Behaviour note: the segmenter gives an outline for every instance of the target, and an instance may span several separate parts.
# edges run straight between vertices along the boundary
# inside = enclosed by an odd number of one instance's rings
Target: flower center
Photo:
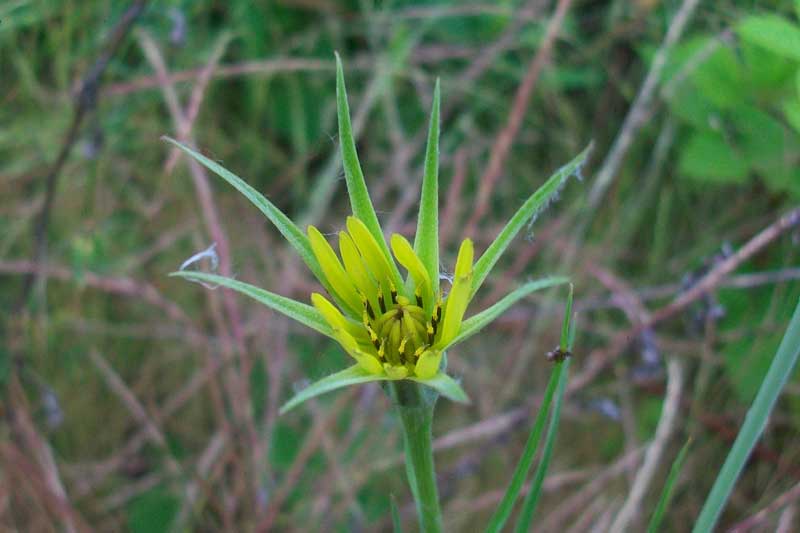
[[[381,294],[378,299],[379,310],[376,314],[370,304],[365,301],[363,319],[371,340],[382,363],[387,363],[392,366],[405,366],[411,371],[424,350],[433,344],[441,312],[439,306],[435,307],[432,319],[427,321],[422,305],[422,301],[418,298],[416,303],[412,303],[408,298],[399,295],[393,289],[390,294],[390,301],[385,301]]]

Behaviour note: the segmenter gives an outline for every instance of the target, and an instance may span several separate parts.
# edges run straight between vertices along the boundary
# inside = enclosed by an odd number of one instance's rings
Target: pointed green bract
[[[536,291],[564,284],[569,282],[569,278],[565,277],[550,277],[529,282],[519,287],[510,293],[490,307],[471,317],[463,322],[458,334],[448,346],[449,347],[464,341],[492,322],[514,304],[526,296]]]
[[[395,284],[399,287],[403,285],[401,279],[399,271],[391,256],[365,183],[364,176],[359,161],[353,135],[342,65],[340,56],[336,52],[337,110],[341,153],[347,187],[353,215],[364,223],[377,242],[390,264]]]
[[[384,376],[369,374],[358,365],[354,365],[346,369],[330,375],[311,384],[294,396],[294,397],[281,407],[279,413],[282,415],[306,401],[319,395],[352,385],[363,384],[371,382],[387,380],[388,378]]]
[[[457,402],[467,404],[471,402],[462,387],[452,378],[441,371],[432,378],[424,380],[413,377],[408,379],[430,387],[434,389],[442,395],[451,400]]]
[[[310,244],[307,237],[286,215],[259,192],[239,177],[212,160],[174,139],[164,135],[163,139],[179,148],[210,170],[226,181],[240,192],[270,220],[296,251],[315,276],[319,279],[324,279],[319,265],[311,250]]]
[[[571,161],[557,171],[535,192],[531,195],[515,214],[480,258],[475,264],[472,294],[476,293],[499,259],[522,228],[536,215],[552,201],[568,178],[576,173],[587,157],[592,148],[591,144]]]
[[[234,279],[218,275],[192,271],[171,272],[170,276],[179,277],[193,281],[219,285],[234,290],[251,298],[266,306],[287,316],[327,336],[335,339],[331,328],[320,313],[314,307]]]
[[[439,253],[438,230],[438,172],[440,121],[440,82],[438,78],[434,90],[425,160],[417,228],[414,244],[414,249],[425,267],[433,285],[434,294],[438,293],[439,283]]]

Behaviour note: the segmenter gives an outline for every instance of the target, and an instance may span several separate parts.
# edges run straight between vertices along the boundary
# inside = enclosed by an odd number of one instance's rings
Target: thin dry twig
[[[664,401],[661,416],[653,440],[647,448],[642,465],[638,469],[633,484],[626,500],[608,531],[615,533],[620,533],[629,530],[630,525],[636,521],[639,512],[645,495],[661,462],[665,448],[674,430],[679,411],[683,385],[683,376],[682,365],[678,359],[672,357],[667,364],[667,390]]]
[[[762,527],[769,518],[776,512],[782,508],[795,502],[800,498],[800,483],[797,483],[788,490],[783,493],[755,514],[737,523],[728,530],[729,533],[744,533]]]

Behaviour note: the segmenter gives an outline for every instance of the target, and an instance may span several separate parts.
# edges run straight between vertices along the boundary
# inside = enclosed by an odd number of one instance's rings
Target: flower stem
[[[428,399],[419,384],[408,381],[399,381],[394,384],[397,409],[401,419],[404,431],[404,442],[407,474],[416,505],[422,531],[428,533],[437,533],[442,531],[442,523],[432,450],[432,435],[431,431],[434,405],[433,401]]]

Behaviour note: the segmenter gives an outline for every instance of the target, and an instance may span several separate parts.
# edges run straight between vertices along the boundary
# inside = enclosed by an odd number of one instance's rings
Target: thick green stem
[[[400,381],[395,383],[395,399],[404,430],[404,441],[407,472],[412,492],[414,496],[422,531],[428,533],[442,532],[442,523],[432,450],[432,435],[431,431],[434,403],[426,398],[421,386],[409,381]]]

